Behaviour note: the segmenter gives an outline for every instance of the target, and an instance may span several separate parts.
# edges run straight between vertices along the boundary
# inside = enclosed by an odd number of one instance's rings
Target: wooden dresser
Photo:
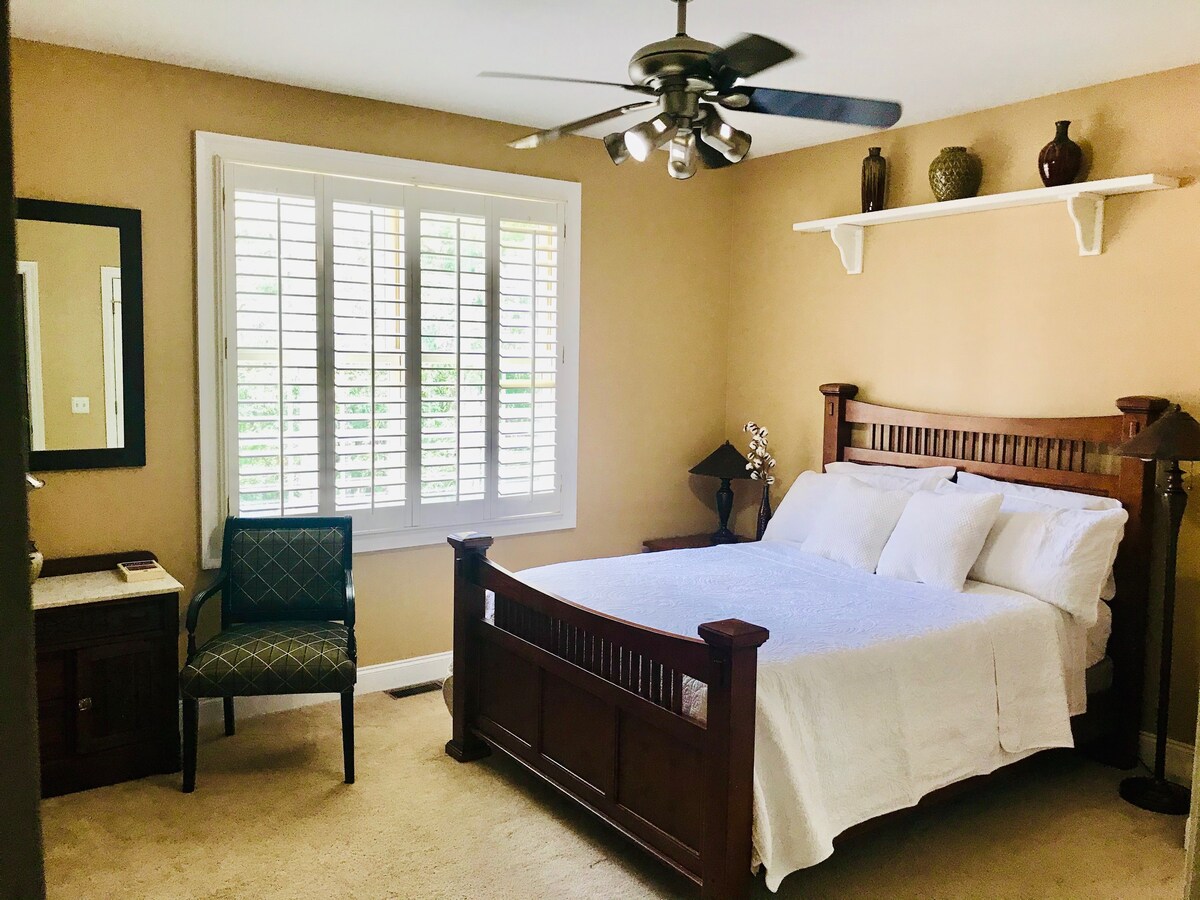
[[[183,587],[171,576],[140,582],[125,582],[114,568],[116,562],[154,557],[145,550],[101,556],[49,560],[32,590],[35,619],[42,795],[48,797],[159,773],[176,772],[180,768],[177,694],[179,594]]]

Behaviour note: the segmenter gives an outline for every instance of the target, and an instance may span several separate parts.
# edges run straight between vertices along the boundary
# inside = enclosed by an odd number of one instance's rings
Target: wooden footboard
[[[703,897],[735,900],[749,894],[757,648],[769,637],[766,629],[733,619],[699,625],[700,639],[662,632],[598,613],[525,584],[485,556],[493,538],[473,533],[448,538],[455,552],[453,736],[445,750],[463,763],[501,749],[700,887]],[[703,719],[685,714],[685,678],[704,685],[707,693],[707,716]],[[485,619],[486,591],[496,596],[493,621]]]

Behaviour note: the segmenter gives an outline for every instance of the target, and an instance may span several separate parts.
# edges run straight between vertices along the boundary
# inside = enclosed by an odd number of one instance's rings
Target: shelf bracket
[[[829,233],[840,254],[842,263],[847,273],[851,275],[863,273],[864,226],[839,223],[830,228]]]
[[[1067,211],[1073,223],[1081,257],[1100,255],[1102,251],[1103,233],[1104,195],[1084,192],[1067,198]]]

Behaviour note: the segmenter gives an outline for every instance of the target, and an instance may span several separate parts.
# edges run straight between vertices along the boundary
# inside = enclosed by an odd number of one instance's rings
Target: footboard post
[[[479,657],[474,636],[475,623],[485,617],[485,592],[478,573],[479,566],[486,560],[487,549],[493,544],[493,538],[479,533],[470,532],[448,536],[448,542],[454,549],[454,585],[452,738],[445,746],[447,754],[461,762],[469,762],[489,755],[490,747],[471,731],[476,715],[479,680]]]
[[[698,635],[710,646],[710,673],[707,696],[707,740],[703,794],[703,833],[701,849],[702,896],[708,900],[739,900],[749,896],[751,877],[754,742],[755,736],[757,648],[769,638],[767,629],[734,619],[701,624]]]

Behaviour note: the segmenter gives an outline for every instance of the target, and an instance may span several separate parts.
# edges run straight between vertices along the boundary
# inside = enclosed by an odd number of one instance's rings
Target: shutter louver
[[[486,222],[484,217],[422,210],[420,214],[420,418],[421,504],[426,505],[482,501],[485,492],[487,428],[487,297]]]
[[[319,448],[318,384],[317,235],[315,198],[238,189],[233,194],[233,276],[235,301],[237,510],[243,515],[313,514],[318,510]]]
[[[558,272],[558,228],[554,225],[501,219],[499,223],[499,359],[498,492],[500,498],[549,492],[556,490],[556,413],[558,346],[557,332]]]
[[[333,246],[333,281],[334,505],[337,512],[403,506],[406,494],[405,348],[406,328],[404,209],[395,207],[337,201],[332,204]]]

